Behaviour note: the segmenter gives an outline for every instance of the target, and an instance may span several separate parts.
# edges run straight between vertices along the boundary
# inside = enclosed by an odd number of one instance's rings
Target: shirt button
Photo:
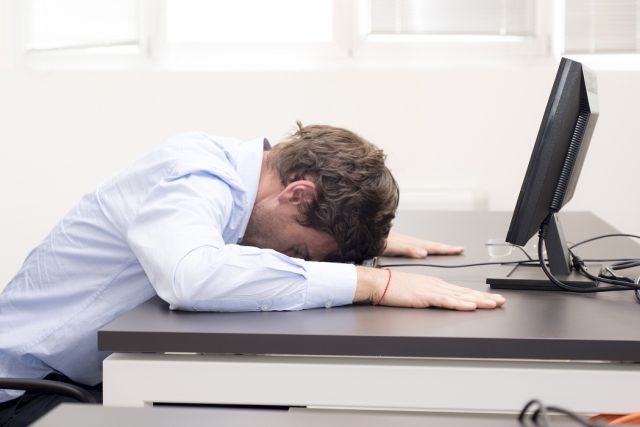
[[[326,307],[324,308],[331,308],[332,306],[331,301],[327,301],[324,306]]]
[[[263,304],[260,306],[260,310],[263,311],[267,311],[269,310],[269,306],[267,304]]]

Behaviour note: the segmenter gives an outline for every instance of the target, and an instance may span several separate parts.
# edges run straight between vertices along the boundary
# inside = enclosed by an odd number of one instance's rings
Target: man
[[[498,307],[505,302],[501,296],[453,286],[433,277],[349,265],[380,254],[425,257],[427,253],[458,254],[463,249],[393,234],[387,239],[399,198],[398,186],[384,163],[384,152],[348,130],[326,126],[303,126],[298,122],[298,131],[272,149],[264,138],[246,142],[194,133],[172,138],[84,197],[28,256],[22,268],[0,296],[0,377],[42,378],[51,374],[88,386],[101,383],[101,361],[108,355],[97,350],[97,329],[157,294],[174,309],[220,311],[295,310],[366,302],[405,307],[441,307],[462,310]],[[17,419],[16,406],[24,416],[45,412],[54,402],[42,403],[38,395],[0,389],[0,417]]]

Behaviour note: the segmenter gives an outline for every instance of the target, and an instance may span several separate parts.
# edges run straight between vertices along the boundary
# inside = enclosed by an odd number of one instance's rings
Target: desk
[[[272,427],[348,427],[470,427],[522,427],[515,415],[475,414],[437,414],[377,411],[341,411],[296,409],[288,411],[242,410],[191,408],[118,408],[91,405],[62,404],[33,425],[35,427],[84,427],[88,426],[99,427],[138,427],[142,426],[165,427],[185,426],[196,427],[242,427],[249,426]],[[554,419],[553,426],[575,427],[577,423],[564,419]]]
[[[350,408],[385,408],[405,410],[468,411],[518,411],[532,396],[582,412],[627,412],[639,409],[634,391],[640,377],[640,331],[640,306],[629,292],[583,295],[536,291],[503,291],[508,303],[502,309],[467,313],[432,309],[422,310],[364,306],[354,306],[293,312],[219,313],[169,312],[165,303],[156,297],[102,328],[98,335],[99,349],[115,352],[104,361],[104,405],[141,406],[155,402],[178,402]],[[505,235],[510,216],[507,212],[408,212],[398,216],[397,229],[419,236],[466,245],[465,255],[457,257],[429,257],[431,263],[450,264],[489,261],[484,243],[489,239]],[[503,265],[451,270],[417,267],[410,270],[440,276],[460,285],[486,290],[485,277],[509,268]],[[568,213],[561,215],[567,238],[573,242],[614,231],[612,227],[590,213]],[[592,244],[578,253],[593,258],[640,257],[640,246],[627,239],[615,238]]]

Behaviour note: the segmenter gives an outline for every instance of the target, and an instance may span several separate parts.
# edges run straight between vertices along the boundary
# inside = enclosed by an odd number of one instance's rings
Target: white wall
[[[0,74],[0,288],[11,278],[28,252],[84,193],[92,190],[96,184],[172,133],[194,129],[247,138],[264,134],[275,142],[294,125],[296,118],[306,123],[325,123],[351,128],[385,149],[402,189],[457,188],[478,188],[488,191],[491,209],[512,210],[555,73],[556,63],[488,67],[374,69],[370,68],[296,72],[221,72],[81,71],[35,72],[5,68]],[[624,232],[640,233],[640,192],[635,188],[639,154],[640,72],[624,71],[598,72],[601,114],[576,194],[568,209],[592,210]]]

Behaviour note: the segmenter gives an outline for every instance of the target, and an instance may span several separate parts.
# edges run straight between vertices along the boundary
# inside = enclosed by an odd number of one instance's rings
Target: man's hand
[[[382,255],[387,256],[393,256],[415,258],[425,258],[428,254],[445,255],[457,255],[462,253],[464,248],[460,246],[453,246],[441,243],[426,240],[422,240],[411,236],[395,233],[390,233],[387,242],[385,249]]]
[[[435,277],[407,273],[394,270],[384,298],[380,301],[380,305],[420,308],[431,307],[437,307],[462,311],[472,311],[478,308],[483,309],[492,309],[502,306],[506,301],[501,295],[482,292],[450,284]],[[354,302],[378,302],[382,296],[389,277],[389,271],[359,266],[357,267],[358,282]]]

